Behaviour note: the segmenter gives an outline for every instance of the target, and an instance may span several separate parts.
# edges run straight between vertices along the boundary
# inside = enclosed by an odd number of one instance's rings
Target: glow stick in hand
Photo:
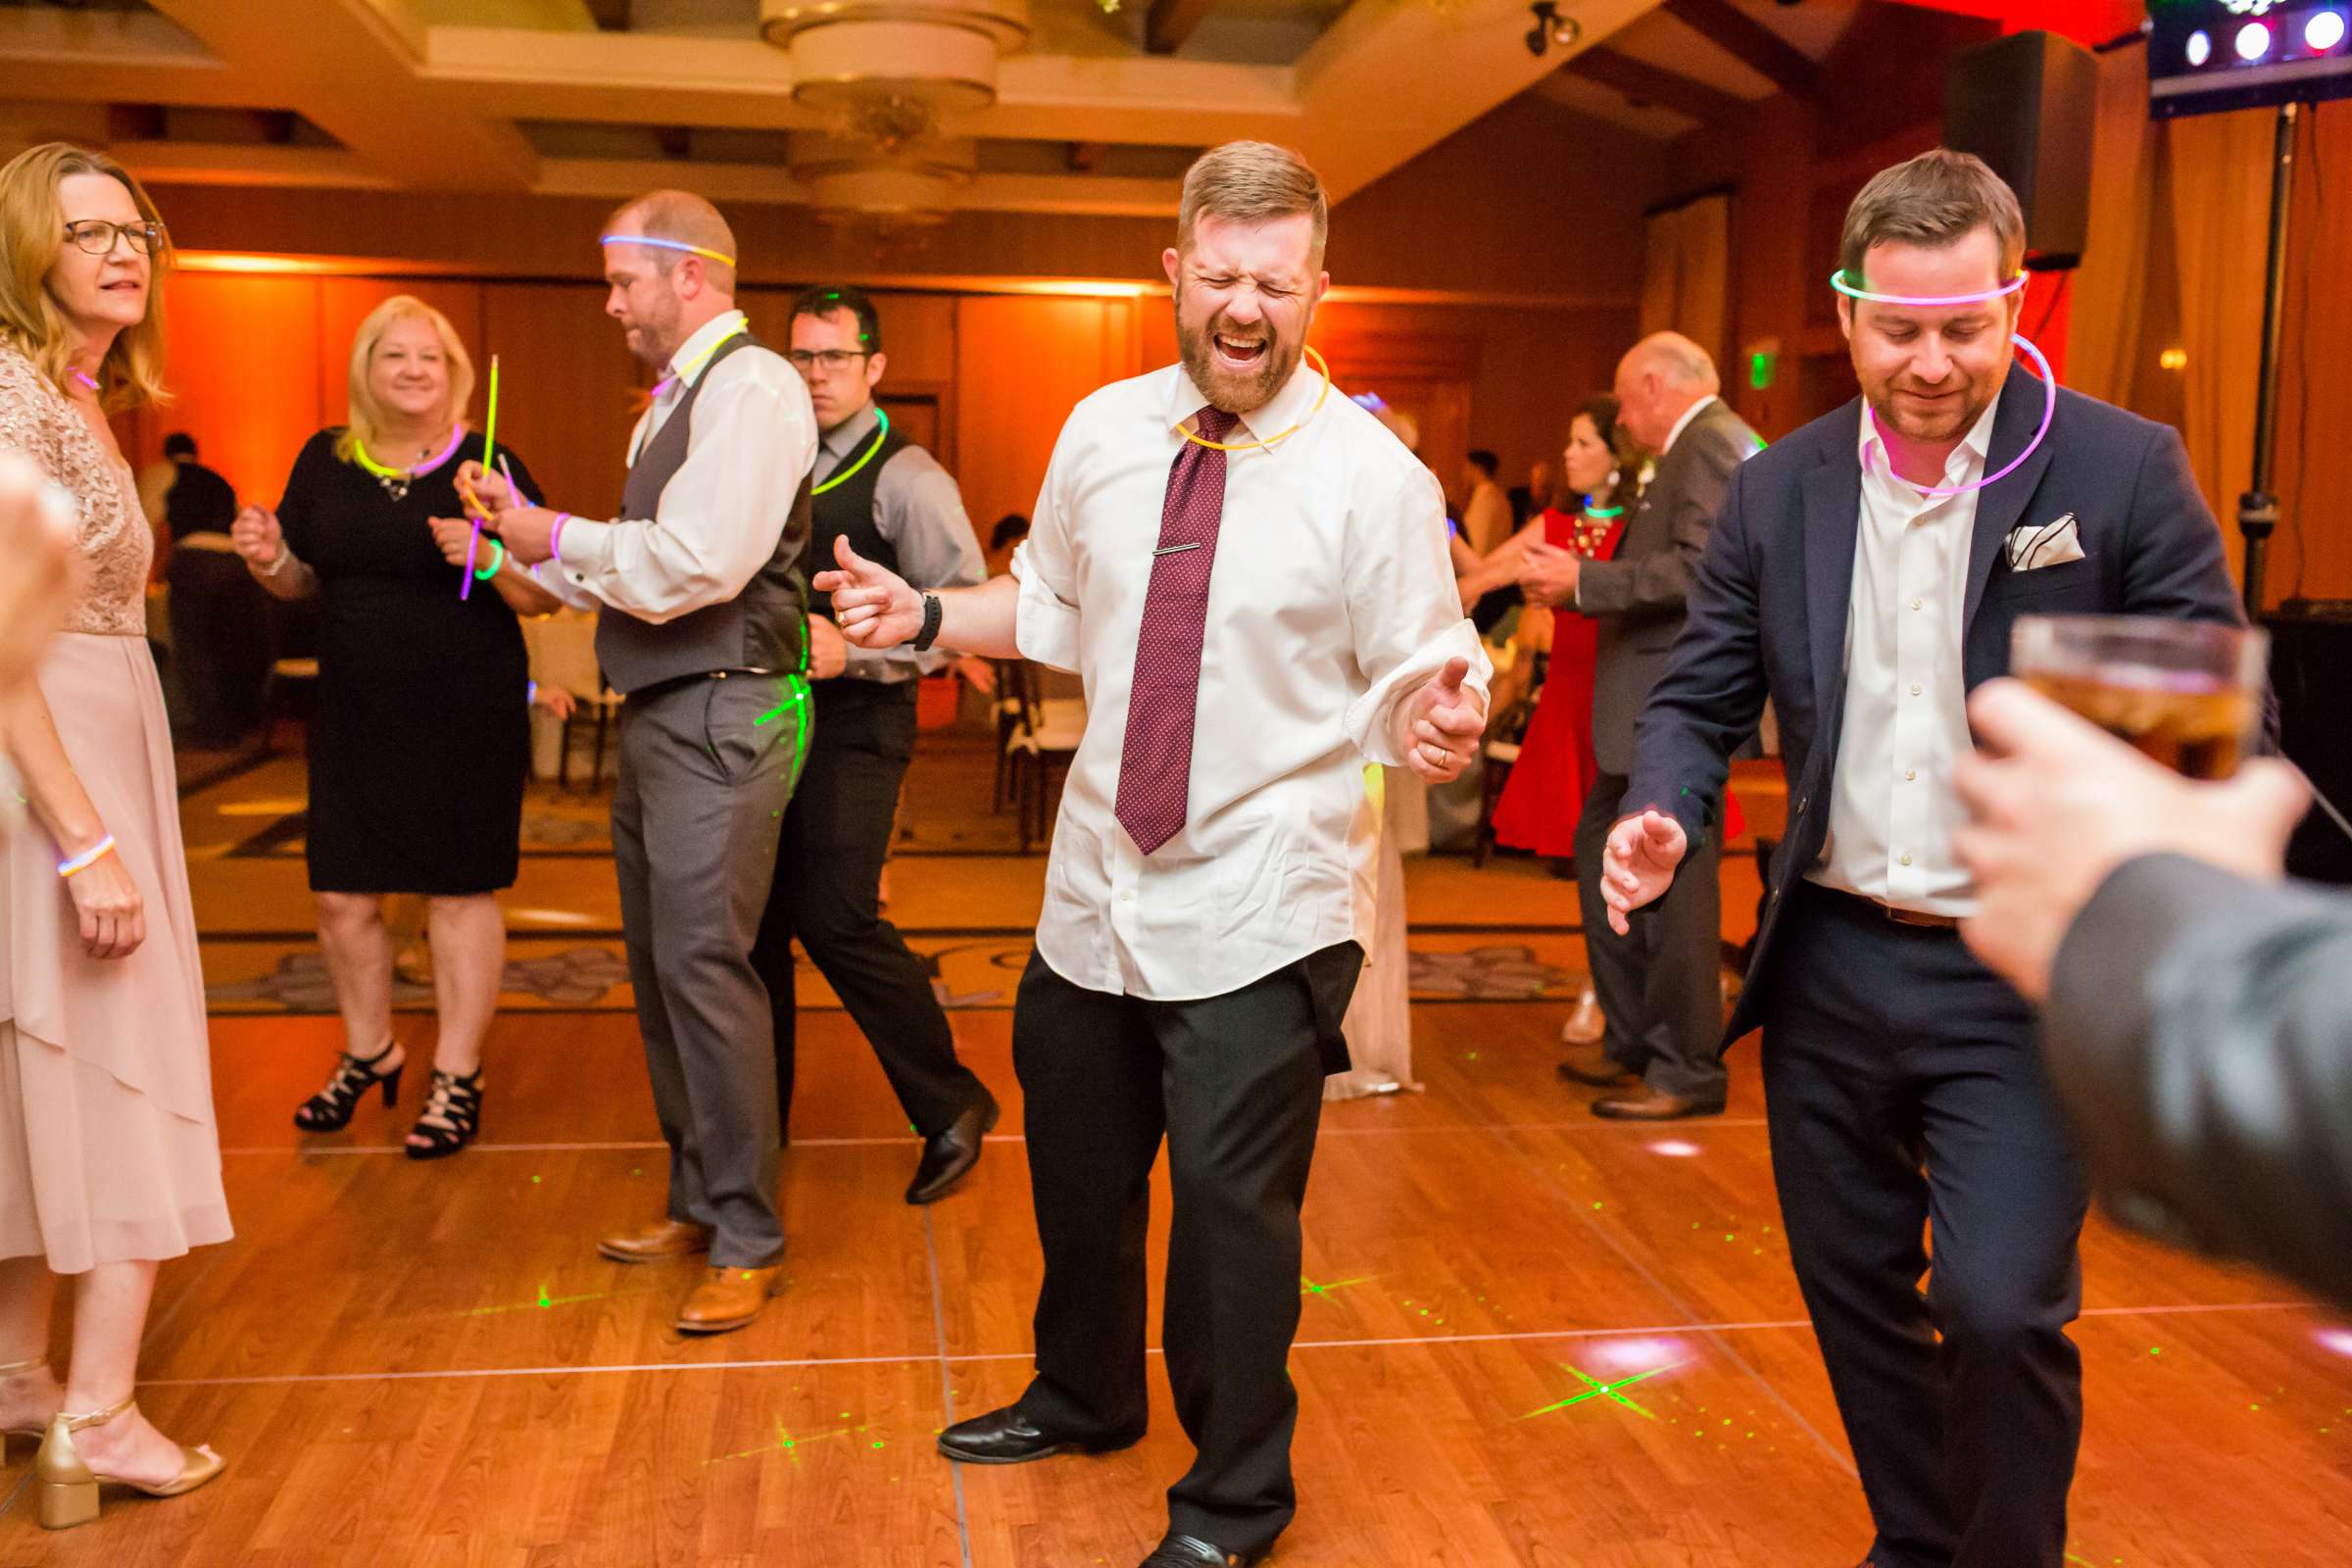
[[[494,454],[498,404],[499,372],[499,358],[494,355],[491,363],[487,400],[485,438],[482,466],[487,472]],[[480,543],[482,515],[478,501],[472,507],[472,525],[465,567],[461,582],[461,601],[469,599]]]

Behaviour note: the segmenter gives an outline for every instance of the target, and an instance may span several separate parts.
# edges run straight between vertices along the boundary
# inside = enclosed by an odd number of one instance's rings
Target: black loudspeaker
[[[2097,104],[2097,71],[2093,55],[2069,40],[2045,31],[2024,31],[1964,51],[1952,59],[1947,77],[1944,146],[1982,157],[2015,190],[2024,211],[2030,270],[2057,271],[2077,265],[2086,244],[2093,137]]]
[[[2352,814],[2352,723],[2346,719],[2345,692],[2352,687],[2352,603],[2284,607],[2263,618],[2272,639],[2272,678],[2279,706],[2281,748],[2287,759],[2303,769],[2318,792],[2343,811]],[[2352,841],[2323,809],[2315,808],[2300,825],[2288,848],[2287,868],[2293,875],[2326,882],[2352,885]]]

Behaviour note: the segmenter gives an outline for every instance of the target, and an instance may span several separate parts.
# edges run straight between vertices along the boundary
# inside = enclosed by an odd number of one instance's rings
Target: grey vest
[[[607,679],[615,690],[628,695],[664,682],[726,670],[799,671],[806,665],[804,557],[811,526],[810,480],[804,474],[787,521],[770,557],[736,597],[657,625],[608,606],[600,612],[595,650]],[[686,459],[693,412],[702,387],[722,359],[739,350],[762,346],[746,331],[723,342],[632,464],[623,493],[622,516],[633,519],[654,518],[662,492]]]

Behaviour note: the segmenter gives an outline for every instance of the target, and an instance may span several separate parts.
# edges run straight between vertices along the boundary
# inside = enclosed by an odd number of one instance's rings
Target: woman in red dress
[[[1564,874],[1573,860],[1576,822],[1598,770],[1592,741],[1592,702],[1598,623],[1589,616],[1554,614],[1547,671],[1508,782],[1493,812],[1495,842],[1553,858]],[[1567,495],[1583,497],[1572,512],[1552,505],[1488,557],[1475,576],[1481,583],[1494,571],[1515,575],[1523,543],[1536,538],[1592,560],[1611,560],[1622,536],[1626,514],[1639,499],[1643,456],[1618,424],[1616,398],[1602,394],[1586,400],[1573,416],[1563,456]],[[1726,835],[1736,837],[1745,829],[1736,803],[1727,796]]]
[[[1493,815],[1495,842],[1562,860],[1572,858],[1577,818],[1596,771],[1592,727],[1596,623],[1586,615],[1554,615],[1548,668],[1514,767]],[[1553,504],[1492,554],[1482,566],[1515,574],[1523,542],[1535,538],[1594,560],[1610,560],[1622,534],[1625,515],[1639,492],[1640,456],[1616,422],[1616,399],[1603,395],[1587,400],[1573,416],[1563,459],[1567,494],[1583,498],[1572,512]]]

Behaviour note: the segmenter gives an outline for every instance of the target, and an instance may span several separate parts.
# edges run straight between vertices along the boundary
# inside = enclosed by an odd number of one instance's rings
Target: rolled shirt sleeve
[[[1031,531],[1016,549],[1009,567],[1019,584],[1014,636],[1023,659],[1066,672],[1079,673],[1081,662],[1080,623],[1074,558],[1070,543],[1068,513],[1062,498],[1064,476],[1071,458],[1072,418],[1058,438],[1033,514]]]
[[[772,557],[816,452],[817,432],[806,386],[785,361],[768,351],[731,353],[711,367],[694,408],[686,459],[663,490],[654,518],[605,521],[576,517],[565,523],[561,540],[561,573],[574,588],[643,620],[659,624],[734,598]],[[567,602],[578,601],[542,580]]]
[[[1470,620],[1462,614],[1449,559],[1443,496],[1434,474],[1409,458],[1396,469],[1363,472],[1351,494],[1345,566],[1346,601],[1355,659],[1369,688],[1349,705],[1344,722],[1348,738],[1369,760],[1392,766],[1405,765],[1395,742],[1394,725],[1397,705],[1458,656],[1470,662],[1465,684],[1487,697],[1493,665]]]

